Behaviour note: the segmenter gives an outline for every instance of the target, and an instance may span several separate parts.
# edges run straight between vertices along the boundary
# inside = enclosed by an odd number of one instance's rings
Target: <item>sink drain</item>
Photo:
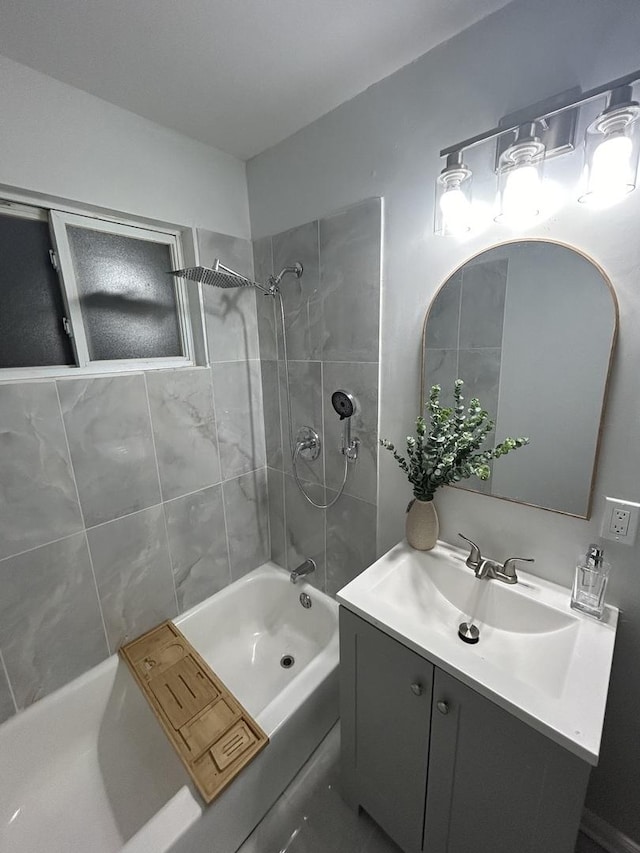
[[[290,654],[286,654],[281,657],[280,662],[280,666],[286,669],[290,668],[294,665],[295,661],[294,657]]]
[[[479,642],[479,636],[480,638],[479,630],[475,624],[464,622],[459,625],[458,633],[459,638],[464,642],[470,644],[475,644]]]

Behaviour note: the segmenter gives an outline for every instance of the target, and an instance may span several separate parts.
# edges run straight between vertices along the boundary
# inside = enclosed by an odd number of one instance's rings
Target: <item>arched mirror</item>
[[[490,440],[525,435],[531,438],[527,447],[493,462],[491,477],[484,482],[471,478],[461,487],[475,491],[584,518],[589,518],[603,411],[618,321],[617,301],[612,286],[602,270],[582,254],[566,246],[548,241],[529,240],[501,244],[470,259],[447,279],[430,304],[424,324],[421,412],[432,384],[442,385],[441,402],[451,404],[454,379],[463,378],[465,402],[476,396],[497,423]]]

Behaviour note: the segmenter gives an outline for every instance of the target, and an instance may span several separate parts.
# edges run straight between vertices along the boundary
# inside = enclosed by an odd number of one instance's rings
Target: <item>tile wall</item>
[[[122,642],[187,609],[269,558],[268,486],[255,294],[253,290],[207,291],[204,295],[211,367],[97,377],[0,384],[0,721],[66,683],[115,651]],[[216,256],[248,276],[253,274],[250,242],[200,230],[198,235],[201,261],[209,265]]]
[[[342,426],[330,403],[331,393],[340,388],[354,393],[360,409],[353,419],[352,432],[360,438],[360,458],[349,470],[346,491],[331,509],[318,510],[305,501],[294,482],[289,449],[284,355],[277,301],[258,296],[257,315],[260,343],[272,558],[289,571],[309,556],[317,562],[317,572],[309,580],[332,595],[376,558],[378,391],[382,199],[371,199],[330,216],[254,242],[254,269],[259,282],[299,260],[305,268],[301,280],[286,276],[281,285],[285,310],[294,438],[299,426],[312,425],[323,441],[323,452],[316,462],[301,461],[297,469],[311,498],[324,504],[334,498],[342,481],[344,460],[340,451]]]

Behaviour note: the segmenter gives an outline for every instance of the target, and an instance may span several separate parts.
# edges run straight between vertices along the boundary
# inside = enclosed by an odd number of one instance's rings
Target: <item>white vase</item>
[[[439,524],[437,514],[433,500],[427,501],[414,499],[408,507],[406,519],[406,537],[409,544],[417,550],[430,550],[435,546],[439,533]]]

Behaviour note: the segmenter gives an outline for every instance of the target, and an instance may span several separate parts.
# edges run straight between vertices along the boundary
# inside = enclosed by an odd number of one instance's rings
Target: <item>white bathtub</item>
[[[292,586],[285,571],[267,563],[175,620],[182,631],[268,734],[271,742],[211,806],[205,807],[124,664],[115,656],[0,726],[0,850],[4,853],[112,853],[119,850],[128,853],[197,852],[233,853],[254,827],[337,719],[338,622],[336,602],[302,582]],[[296,663],[289,670],[279,666],[283,654],[293,654]],[[312,608],[303,609],[298,597],[303,590],[311,595]]]

